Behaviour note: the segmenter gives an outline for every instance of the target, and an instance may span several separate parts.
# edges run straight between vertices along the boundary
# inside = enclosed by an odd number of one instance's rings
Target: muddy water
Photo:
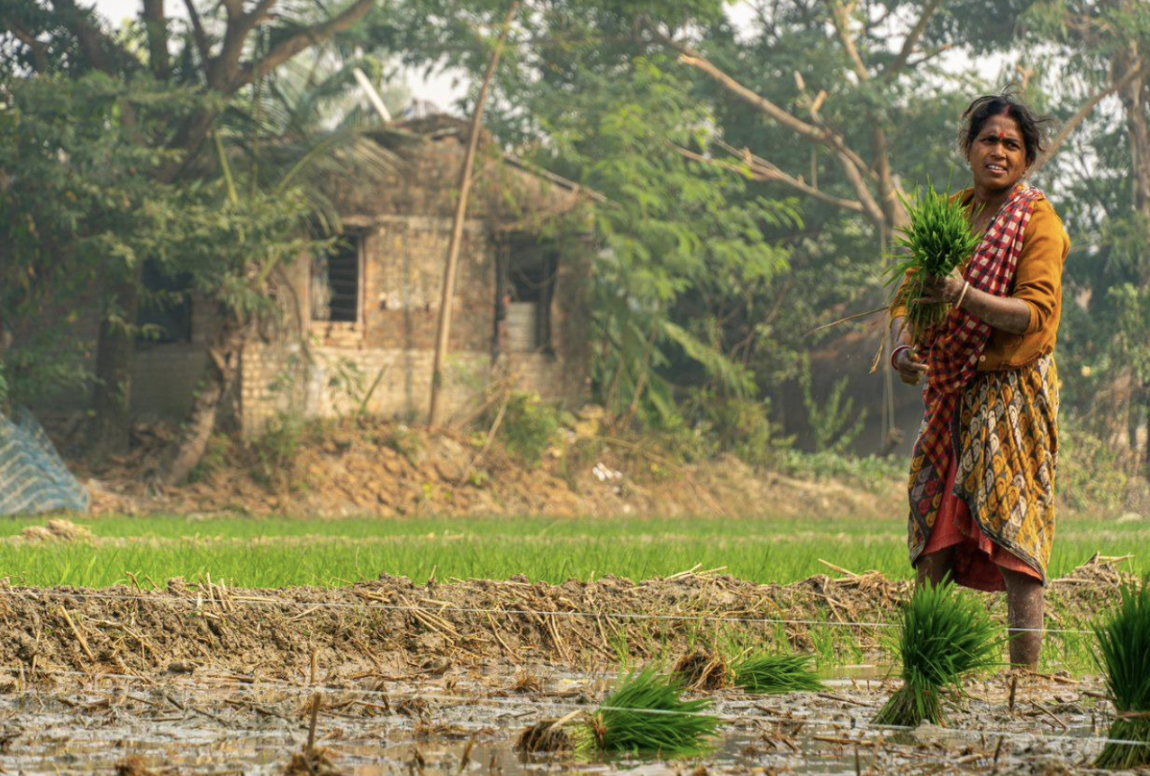
[[[604,678],[559,672],[537,676],[529,694],[511,692],[514,676],[448,676],[420,681],[377,677],[322,691],[316,743],[328,750],[339,773],[373,776],[396,773],[456,776],[461,773],[532,774],[547,771],[591,773],[693,773],[700,764],[712,773],[781,772],[811,774],[988,772],[1041,774],[1082,772],[1101,746],[1090,738],[1106,732],[1106,712],[1090,694],[1097,686],[1038,680],[1016,690],[1013,711],[1004,679],[971,686],[965,709],[952,713],[950,730],[929,727],[912,733],[869,730],[866,725],[891,689],[880,681],[852,678],[830,680],[824,693],[760,698],[725,692],[716,695],[716,711],[729,720],[713,752],[703,760],[667,763],[655,758],[618,757],[586,762],[545,755],[522,759],[514,750],[514,740],[526,725],[584,708],[603,696]],[[311,688],[282,685],[237,683],[232,676],[202,676],[138,682],[103,679],[73,686],[42,684],[0,696],[0,769],[21,774],[111,773],[132,754],[155,773],[238,774],[279,774],[307,741]],[[999,740],[1001,730],[1021,737]]]

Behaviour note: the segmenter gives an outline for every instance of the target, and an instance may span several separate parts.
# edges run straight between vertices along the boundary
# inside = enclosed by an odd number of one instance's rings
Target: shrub
[[[1060,444],[1057,488],[1060,496],[1072,509],[1114,511],[1122,508],[1126,493],[1131,481],[1131,467],[1117,448],[1078,426],[1072,421],[1066,421],[1060,427]]]
[[[281,413],[272,420],[261,436],[252,443],[251,448],[256,456],[257,463],[254,477],[268,488],[285,489],[291,482],[291,477],[294,470],[294,460],[299,450],[306,431],[306,421],[297,413]]]
[[[499,428],[499,437],[508,451],[519,458],[527,465],[538,465],[560,426],[560,414],[556,408],[542,401],[538,394],[526,392],[516,392],[511,395],[504,411],[504,416]]]

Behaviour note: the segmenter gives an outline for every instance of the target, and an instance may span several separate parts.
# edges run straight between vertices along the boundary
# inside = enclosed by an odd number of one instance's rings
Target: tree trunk
[[[163,485],[178,485],[186,479],[200,462],[216,425],[220,407],[238,379],[241,356],[247,328],[230,315],[225,321],[219,324],[208,348],[208,360],[189,414],[178,435],[161,454],[160,465],[154,480]]]
[[[131,375],[135,351],[134,327],[139,309],[139,277],[130,276],[117,283],[114,289],[114,302],[127,327],[108,320],[109,316],[105,314],[100,324],[97,343],[96,376],[92,399],[94,415],[88,434],[88,455],[98,460],[111,456],[124,454],[128,451],[130,436]]]

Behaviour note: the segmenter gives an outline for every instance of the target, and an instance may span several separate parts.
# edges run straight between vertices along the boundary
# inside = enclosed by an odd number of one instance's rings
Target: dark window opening
[[[192,325],[191,277],[186,273],[168,274],[155,262],[148,259],[143,266],[143,285],[137,317],[139,329],[138,339],[142,342],[174,343],[191,341]]]
[[[504,322],[503,346],[510,352],[552,352],[551,311],[557,277],[558,253],[551,245],[530,239],[511,240],[505,247],[502,272],[499,316]]]
[[[339,240],[331,253],[315,257],[313,264],[311,288],[311,301],[312,319],[316,321],[345,322],[356,323],[359,319],[360,295],[360,253],[361,237],[354,235],[346,235]]]

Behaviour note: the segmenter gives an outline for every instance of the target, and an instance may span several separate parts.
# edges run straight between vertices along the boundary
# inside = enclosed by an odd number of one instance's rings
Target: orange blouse
[[[1071,243],[1061,220],[1048,200],[1042,198],[1035,202],[1033,213],[1023,236],[1023,247],[1017,266],[1011,297],[1026,302],[1031,313],[1029,326],[1025,333],[1016,335],[996,329],[992,330],[980,361],[979,370],[986,371],[1021,368],[1054,351],[1062,310],[1062,275]],[[905,306],[899,306],[891,309],[891,321],[905,316]],[[972,198],[973,192],[969,190],[959,195],[966,199]]]

